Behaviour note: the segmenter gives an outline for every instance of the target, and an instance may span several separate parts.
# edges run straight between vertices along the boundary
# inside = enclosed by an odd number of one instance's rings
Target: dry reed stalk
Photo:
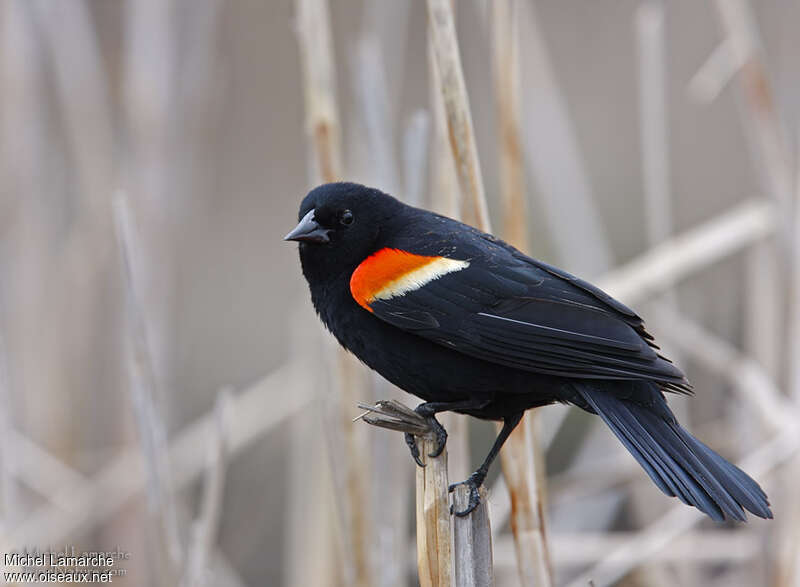
[[[327,456],[318,448],[326,443],[322,410],[318,407],[307,411],[305,415],[288,421],[290,447],[288,468],[286,476],[286,490],[291,497],[288,501],[283,521],[284,529],[286,560],[283,583],[288,587],[305,587],[309,585],[324,585],[335,582],[336,573],[331,571],[338,568],[334,559],[339,556],[338,550],[332,547],[336,529],[334,517],[327,514],[337,506]],[[321,385],[322,381],[311,383]],[[307,531],[313,527],[314,532]]]
[[[791,273],[789,319],[789,350],[794,358],[800,357],[800,154],[796,164],[796,172],[793,208],[792,229]],[[789,366],[790,370],[788,383],[789,393],[796,401],[800,401],[800,360],[789,360]]]
[[[447,117],[441,89],[441,78],[431,38],[431,33],[429,25],[427,50],[428,66],[429,100],[433,118],[433,129],[432,172],[429,179],[430,207],[435,211],[455,219],[461,219],[460,190],[456,175],[455,164],[448,136]],[[440,421],[449,432],[448,449],[448,472],[455,479],[465,479],[470,472],[469,422],[467,418],[454,413],[445,413],[440,416]]]
[[[314,182],[332,182],[342,179],[342,163],[340,140],[340,127],[336,96],[334,57],[328,0],[296,0],[297,30],[303,73],[307,131],[310,146],[311,172]],[[362,366],[349,354],[338,348],[335,352],[335,365],[338,406],[332,420],[335,432],[340,431],[348,458],[344,464],[331,461],[334,480],[344,498],[342,528],[346,543],[344,552],[346,578],[351,584],[368,586],[372,583],[369,556],[370,544],[367,500],[369,491],[368,450],[365,440],[351,424],[350,410],[366,393],[366,377]]]
[[[485,488],[481,487],[479,491],[481,501],[474,513],[469,516],[454,518],[454,549],[456,553],[455,560],[455,584],[461,587],[489,587],[494,585],[493,560],[493,551],[491,535],[491,530],[486,531],[490,525],[488,507],[488,494]],[[455,510],[462,510],[469,506],[470,489],[463,485],[458,485],[453,492],[453,506]]]
[[[386,90],[388,97],[388,112],[393,125],[397,123],[400,110],[403,92],[408,80],[406,76],[408,47],[411,37],[409,33],[410,19],[412,8],[417,4],[412,0],[397,0],[390,2],[364,2],[362,13],[362,29],[379,38],[382,49],[383,70],[389,73],[386,80]]]
[[[771,376],[776,377],[783,367],[796,362],[791,349],[780,348],[786,341],[787,329],[783,317],[788,308],[785,279],[791,236],[791,220],[793,185],[792,158],[787,136],[783,129],[774,99],[754,16],[747,0],[716,0],[715,5],[735,63],[741,64],[736,77],[744,99],[740,103],[739,111],[754,162],[761,174],[761,182],[779,209],[777,241],[753,248],[749,257],[747,270],[748,302],[745,327],[750,350],[765,366]]]
[[[734,52],[735,43],[729,38],[722,41],[711,54],[690,80],[687,87],[687,94],[698,103],[707,104],[715,100],[729,82],[744,64],[745,55],[741,55]]]
[[[173,19],[169,4],[158,0],[143,0],[124,5],[122,60],[122,102],[126,134],[125,166],[121,170],[122,183],[129,197],[126,201],[120,196],[115,203],[114,217],[131,265],[125,278],[130,280],[127,310],[131,319],[132,355],[128,357],[132,391],[138,418],[144,418],[144,431],[145,455],[154,450],[158,455],[152,466],[153,483],[161,486],[148,494],[158,496],[157,509],[161,531],[155,536],[166,541],[166,546],[151,540],[152,578],[164,584],[178,583],[185,560],[184,545],[180,539],[175,499],[172,493],[171,466],[166,461],[167,447],[165,415],[174,397],[166,394],[165,383],[170,380],[171,354],[174,349],[173,329],[175,281],[172,215],[169,211],[179,209],[175,194],[172,133],[178,128],[172,114],[176,51]],[[143,222],[133,230],[133,214]]]
[[[200,514],[193,527],[192,540],[186,561],[182,583],[185,587],[202,587],[208,583],[210,572],[209,560],[216,538],[219,526],[227,461],[228,440],[230,435],[230,416],[231,390],[226,387],[219,392],[214,409],[214,429],[207,453],[207,463],[204,484],[204,491]]]
[[[182,546],[179,537],[170,462],[168,456],[166,431],[158,400],[157,383],[153,361],[153,354],[148,337],[147,321],[140,289],[141,275],[137,233],[127,201],[121,192],[114,196],[113,210],[126,294],[129,327],[128,356],[129,383],[139,431],[141,447],[148,473],[150,506],[157,516],[160,531],[158,535],[163,541],[168,557],[163,563],[172,581],[177,575],[177,566],[183,558]]]
[[[526,190],[520,131],[519,80],[519,20],[517,0],[495,0],[492,4],[493,39],[493,66],[500,160],[501,191],[503,206],[503,236],[508,242],[524,251],[528,248],[528,237],[526,211]],[[539,436],[536,429],[537,412],[528,412],[508,439],[500,456],[503,472],[511,503],[511,527],[514,535],[519,577],[522,585],[534,585],[545,587],[553,584],[545,521],[545,471]]]
[[[433,116],[433,128],[432,171],[429,178],[430,207],[438,212],[456,219],[460,218],[462,213],[461,196],[449,137],[447,116],[441,89],[441,75],[433,48],[432,33],[429,24],[427,53],[428,59],[428,76],[430,92],[430,103]],[[439,416],[439,420],[449,433],[447,448],[449,455],[445,473],[451,474],[454,479],[465,479],[469,473],[470,462],[469,439],[469,423],[466,417],[453,413],[444,413]],[[420,579],[425,575],[430,584],[432,578],[427,558],[421,558],[424,554],[421,548],[420,528],[418,524],[417,532],[418,563]],[[425,487],[425,483],[420,483],[418,471],[417,488]],[[418,508],[417,517],[419,525],[420,513]]]
[[[654,246],[672,234],[672,214],[669,160],[668,118],[666,99],[666,69],[664,27],[664,5],[658,0],[647,0],[637,7],[635,18],[635,33],[637,44],[640,136],[643,164],[646,232],[649,246]]]
[[[797,587],[800,583],[800,559],[798,547],[800,540],[798,533],[800,526],[800,505],[796,497],[796,481],[800,476],[800,458],[796,455],[781,473],[780,482],[784,493],[783,497],[787,506],[780,515],[780,525],[777,530],[775,539],[774,567],[772,571],[772,586],[777,587]]]
[[[154,374],[158,382],[170,381],[170,354],[174,348],[172,324],[175,304],[174,233],[173,214],[181,209],[177,186],[180,164],[175,155],[183,150],[177,147],[172,134],[180,135],[184,129],[173,112],[174,108],[177,46],[174,23],[169,3],[158,0],[144,0],[124,5],[123,103],[128,143],[121,175],[132,208],[142,220],[142,237],[136,241],[143,262],[137,286],[146,305],[149,324],[148,340],[151,346]],[[166,395],[162,400],[167,407],[172,398]]]
[[[432,428],[426,419],[396,400],[379,400],[374,406],[358,403],[359,407],[367,411],[357,418],[368,424],[392,430],[413,434],[417,442],[423,466],[416,469],[416,487],[417,559],[420,585],[425,586],[447,587],[451,585],[453,568],[452,536],[448,492],[447,452],[446,448],[436,457],[429,456],[435,449],[435,442]]]
[[[778,250],[780,226],[777,226],[775,232],[771,237],[753,244],[745,253],[744,286],[744,302],[745,306],[743,320],[744,342],[746,350],[765,366],[771,377],[778,379],[781,365],[781,333],[784,323],[782,304],[787,301],[781,290],[784,279]],[[783,221],[778,218],[778,225]]]
[[[511,508],[509,513],[512,532],[514,536],[518,574],[522,585],[542,587],[555,584],[554,582],[546,524],[544,455],[541,449],[535,427],[537,412],[533,411],[526,414],[508,440],[501,453],[502,470],[510,498]]]
[[[800,399],[800,331],[800,156],[797,157],[795,182],[791,240],[792,247],[790,258],[791,262],[789,306],[788,343],[790,358],[788,362],[788,385],[789,397],[794,398],[793,407]],[[776,567],[774,583],[775,587],[795,587],[800,584],[800,530],[800,504],[793,496],[795,485],[800,476],[800,457],[796,457],[782,474],[783,488],[791,496],[790,505],[779,530],[779,548],[776,560]],[[790,420],[797,422],[797,418],[793,418],[788,414]]]
[[[308,135],[311,159],[313,163],[311,174],[314,181],[331,182],[340,180],[342,176],[340,137],[340,127],[336,95],[335,69],[333,60],[334,56],[328,2],[324,0],[296,0],[297,20],[297,31],[303,74],[306,120],[306,131]]]
[[[653,555],[652,562],[680,564],[715,564],[751,562],[761,554],[761,538],[757,533],[744,531],[732,532],[728,530],[696,530],[678,538],[670,544],[670,548],[661,550]],[[559,567],[577,566],[591,564],[604,559],[613,551],[622,545],[635,540],[639,532],[631,531],[617,531],[613,532],[573,532],[552,534],[551,539],[554,563]],[[508,538],[504,537],[495,542],[495,569],[509,568],[516,564],[511,553],[513,546]]]
[[[336,504],[344,515],[342,531],[346,546],[345,557],[347,565],[344,570],[349,575],[348,584],[368,587],[373,585],[370,557],[373,543],[372,528],[372,511],[370,505],[370,457],[371,451],[367,433],[352,424],[352,409],[359,399],[370,393],[369,376],[364,367],[354,357],[337,346],[333,351],[336,379],[334,383],[334,391],[338,404],[335,409],[338,413],[332,416],[337,421],[330,433],[337,442],[329,453],[335,489],[346,498],[344,504]],[[342,460],[339,454],[332,454],[340,445],[347,457]]]
[[[425,466],[416,468],[416,517],[417,557],[420,587],[448,587],[453,584],[453,560],[451,519],[449,503],[447,465],[447,452],[446,447],[438,457],[432,458],[428,456],[435,449],[435,443],[430,438],[417,437],[422,461]]]
[[[64,499],[63,488],[68,487],[88,486],[88,479],[25,435],[19,432],[12,430],[8,436],[8,449],[16,455],[16,466],[13,473],[24,485],[44,496],[48,496],[48,500],[53,504],[63,509],[69,507],[69,500]]]
[[[395,152],[393,127],[390,112],[390,100],[388,92],[388,83],[384,69],[381,46],[374,34],[365,33],[356,42],[352,55],[353,84],[356,97],[357,110],[366,134],[366,141],[360,141],[368,150],[368,165],[369,183],[378,185],[387,192],[397,195],[401,192]]]
[[[777,217],[774,205],[762,199],[746,201],[702,224],[686,231],[663,242],[625,264],[610,271],[596,281],[598,286],[611,295],[631,304],[655,294],[679,280],[731,254],[747,247],[773,234],[777,227]]]
[[[430,95],[429,99],[433,120],[433,144],[432,157],[433,165],[429,180],[430,206],[437,212],[456,219],[460,218],[461,214],[459,202],[461,198],[448,136],[447,119],[442,94],[439,89],[441,85],[441,77],[435,55],[432,47],[431,32],[429,26],[427,47],[428,67],[428,80]]]
[[[757,24],[747,0],[716,0],[715,4],[728,46],[732,54],[734,63],[741,64],[738,78],[745,100],[745,108],[741,110],[743,124],[751,131],[753,155],[762,172],[763,182],[782,210],[782,214],[790,212],[793,189],[792,162],[787,137],[783,130],[774,100],[768,73],[764,65],[762,48],[758,37]],[[789,228],[791,215],[782,216],[784,230]]]
[[[328,584],[336,575],[338,551],[332,547],[335,543],[336,520],[330,514],[336,507],[336,499],[328,456],[319,448],[326,442],[323,402],[314,402],[302,417],[292,418],[289,423],[289,461],[286,479],[286,490],[291,497],[287,505],[283,521],[287,558],[284,574],[284,584],[293,587]],[[308,365],[317,364],[325,357],[318,320],[303,306],[292,310],[288,357],[291,363]],[[313,390],[326,384],[327,372],[323,369],[316,369],[309,384]],[[311,526],[315,532],[307,532]]]
[[[501,0],[492,4],[492,25],[493,71],[497,125],[497,135],[500,169],[500,189],[503,206],[503,235],[506,240],[524,251],[528,246],[527,207],[524,163],[522,155],[519,73],[519,12],[516,0]]]
[[[45,186],[41,162],[48,159],[46,148],[48,137],[43,115],[47,94],[44,88],[43,51],[29,17],[29,4],[24,0],[8,0],[0,5],[0,86],[4,95],[0,116],[0,231],[4,234],[5,250],[0,256],[3,278],[0,284],[0,337],[3,347],[0,351],[0,379],[3,423],[1,433],[3,533],[17,525],[27,512],[22,501],[26,492],[14,477],[36,490],[24,477],[25,464],[37,470],[40,461],[26,459],[26,455],[15,450],[11,442],[23,433],[14,426],[13,409],[35,404],[44,408],[45,414],[30,413],[36,420],[27,419],[27,432],[36,435],[39,440],[45,438],[36,422],[41,416],[49,427],[53,422],[51,410],[60,410],[60,403],[41,400],[35,390],[47,390],[47,381],[63,381],[58,371],[59,360],[54,356],[58,345],[44,345],[45,340],[58,340],[53,331],[54,321],[42,301],[47,295],[51,261],[49,244],[53,231],[40,213]],[[36,331],[46,333],[44,338],[35,335]]]
[[[100,230],[100,237],[111,237],[110,226],[107,220],[109,211],[108,196],[111,190],[113,166],[111,160],[113,149],[111,101],[97,37],[88,5],[83,1],[70,6],[34,0],[30,5],[31,14],[35,16],[52,59],[58,97],[65,112],[66,136],[76,160],[80,189],[80,198],[87,225],[83,230]],[[90,246],[89,255],[98,255],[100,251],[92,251]],[[82,236],[78,231],[72,238]],[[99,236],[90,234],[88,238]]]
[[[38,1],[23,2],[27,23],[38,29],[25,32],[49,61],[45,71],[53,84],[41,87],[43,98],[31,100],[14,114],[25,121],[27,111],[44,121],[24,130],[14,139],[22,148],[41,129],[46,142],[35,164],[35,175],[42,175],[42,161],[47,161],[49,178],[65,172],[70,179],[55,184],[46,180],[39,185],[43,191],[23,189],[17,193],[34,205],[30,210],[38,217],[24,219],[46,230],[36,235],[44,246],[45,257],[39,261],[26,253],[26,262],[38,265],[25,273],[39,273],[46,284],[42,291],[60,291],[55,298],[29,289],[23,308],[32,308],[47,330],[41,331],[35,321],[26,324],[31,333],[46,332],[46,340],[39,339],[30,357],[36,362],[32,369],[26,369],[27,353],[18,355],[26,382],[26,402],[42,407],[30,412],[26,430],[47,446],[57,447],[59,456],[69,462],[82,446],[100,446],[107,441],[102,432],[109,428],[121,432],[123,411],[117,411],[101,426],[82,426],[63,417],[66,409],[89,410],[93,402],[92,393],[103,379],[102,365],[119,365],[118,345],[97,342],[118,339],[117,322],[97,320],[97,308],[118,309],[118,301],[107,287],[109,271],[116,269],[110,218],[109,195],[113,188],[113,125],[109,91],[97,33],[89,4],[81,1],[71,6]],[[63,224],[50,220],[42,207],[55,200],[70,208],[70,219]],[[48,113],[55,114],[63,125],[63,132],[50,121]],[[66,149],[49,147],[63,138]],[[34,72],[41,64],[35,60],[27,64]],[[33,56],[15,55],[21,64]],[[25,334],[23,340],[35,338],[35,334]]]
[[[478,156],[468,98],[460,58],[452,7],[450,0],[427,0],[429,22],[430,38],[439,77],[439,88],[443,99],[450,145],[453,154],[458,181],[462,195],[461,208],[463,220],[487,232],[491,231],[483,183]]]
[[[433,59],[433,75],[434,87],[440,90],[453,159],[460,189],[460,207],[462,219],[485,232],[491,232],[491,228],[466,87],[462,70],[454,21],[453,8],[450,0],[428,0],[429,36]],[[488,510],[482,510],[480,514],[472,513],[470,523],[458,523],[455,528],[457,533],[470,528],[469,537],[457,537],[456,545],[462,550],[468,542],[477,545],[491,542],[491,531],[488,518]],[[473,568],[473,576],[491,579],[491,570],[479,571]],[[526,439],[522,438],[521,450],[527,450]],[[466,555],[460,549],[456,554],[457,560]],[[491,564],[490,557],[480,563]],[[521,171],[521,165],[517,163],[518,171]],[[484,520],[485,524],[477,525]]]

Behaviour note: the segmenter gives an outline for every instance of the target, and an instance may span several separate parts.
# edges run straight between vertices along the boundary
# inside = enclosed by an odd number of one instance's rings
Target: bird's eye
[[[354,220],[353,213],[349,210],[345,210],[341,213],[340,220],[340,224],[347,226],[352,224]]]

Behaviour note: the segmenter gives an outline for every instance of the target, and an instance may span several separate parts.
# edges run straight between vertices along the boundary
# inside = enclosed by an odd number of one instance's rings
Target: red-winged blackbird
[[[477,488],[484,482],[489,466],[526,409],[558,402],[570,403],[600,416],[663,492],[701,510],[715,520],[745,520],[743,508],[762,518],[772,518],[767,497],[754,480],[684,430],[670,411],[663,392],[692,393],[684,374],[663,356],[635,312],[585,281],[527,256],[497,238],[449,218],[408,206],[381,191],[352,183],[333,183],[317,187],[302,200],[298,225],[284,239],[299,241],[300,259],[315,308],[323,322],[343,346],[392,383],[426,401],[415,410],[427,418],[438,433],[440,452],[447,436],[434,414],[452,410],[479,418],[503,421],[503,427],[483,464],[465,482],[471,489],[470,506],[458,515],[469,513],[479,503]],[[413,457],[421,465],[415,440],[406,435]]]

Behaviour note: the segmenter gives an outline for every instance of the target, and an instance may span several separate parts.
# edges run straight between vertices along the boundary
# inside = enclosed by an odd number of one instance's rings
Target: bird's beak
[[[331,240],[328,235],[331,230],[321,227],[314,219],[315,210],[311,209],[300,221],[297,226],[284,237],[284,241],[293,241],[315,243],[327,243]]]

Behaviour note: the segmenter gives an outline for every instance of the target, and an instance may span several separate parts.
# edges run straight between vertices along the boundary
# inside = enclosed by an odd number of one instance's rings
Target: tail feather
[[[728,462],[722,457],[682,428],[678,427],[678,432],[687,444],[691,443],[695,448],[697,453],[718,478],[730,477],[730,482],[725,485],[737,501],[746,509],[761,518],[772,519],[772,513],[769,507],[769,502],[766,494],[757,483],[738,467]]]
[[[606,423],[662,491],[669,496],[677,496],[682,502],[694,506],[718,522],[730,518],[742,521],[746,520],[745,509],[762,518],[772,518],[767,497],[755,481],[740,469],[729,462],[692,436],[677,423],[659,392],[656,398],[661,405],[650,407],[619,398],[609,392],[586,385],[579,385],[575,388],[583,399]]]

